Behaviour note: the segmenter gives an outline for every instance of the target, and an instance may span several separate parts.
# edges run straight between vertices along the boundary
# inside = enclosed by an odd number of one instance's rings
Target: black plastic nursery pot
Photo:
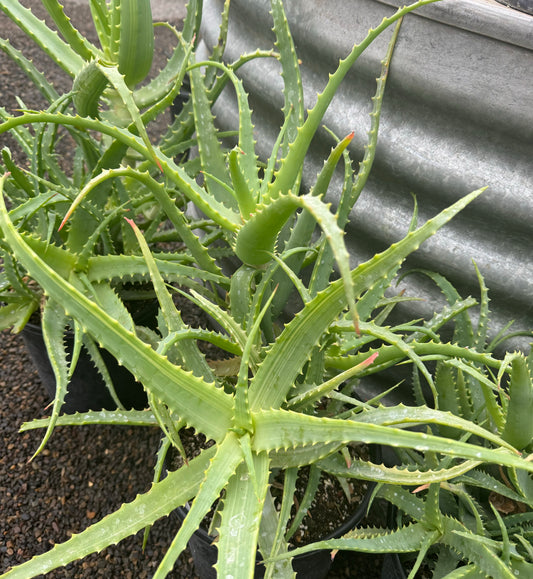
[[[190,539],[188,545],[192,555],[196,571],[200,579],[218,579],[214,566],[217,560],[217,550],[214,538],[203,528],[199,528]],[[298,579],[322,579],[326,578],[332,564],[331,551],[327,550],[317,550],[294,557],[292,565]],[[374,484],[370,482],[368,489],[361,502],[351,516],[339,527],[332,533],[323,538],[326,540],[341,537],[360,523],[366,514]],[[254,577],[260,579],[264,577],[265,569],[261,562],[262,558],[258,552],[256,559],[257,565]],[[185,507],[181,507],[174,512],[181,525],[189,510]]]
[[[86,349],[82,347],[61,411],[67,414],[92,410],[113,410],[117,408],[104,380],[94,365]],[[114,356],[104,349],[98,348],[112,381],[116,393],[123,406],[128,409],[143,409],[147,407],[147,396],[142,386],[127,369],[119,364]],[[30,322],[26,324],[21,334],[26,347],[46,391],[53,401],[56,390],[56,380],[45,345],[41,326]],[[132,302],[131,314],[136,324],[154,328],[158,309],[158,301],[149,300],[134,306],[137,302]],[[67,353],[73,352],[74,336],[73,331],[66,331],[64,341]]]
[[[61,412],[68,414],[104,409],[112,410],[117,408],[102,377],[97,370],[90,358],[86,350],[82,348],[75,370],[71,379]],[[127,369],[119,365],[115,358],[106,350],[100,349],[100,353],[111,377],[117,395],[125,408],[145,409],[147,403],[147,398],[142,386]],[[27,323],[22,333],[24,343],[35,366],[44,387],[51,399],[55,398],[56,381],[44,342],[41,325]],[[74,337],[71,331],[65,334],[65,344],[68,353],[73,351]]]
[[[384,558],[381,575],[381,579],[406,579],[406,574],[400,559],[397,554],[393,554],[387,553]]]
[[[407,575],[405,568],[399,554],[397,553],[386,553],[383,559],[383,563],[381,571],[381,579],[406,579]],[[390,529],[395,529],[396,527],[395,519],[397,511],[396,507],[389,504],[387,510],[387,527]]]

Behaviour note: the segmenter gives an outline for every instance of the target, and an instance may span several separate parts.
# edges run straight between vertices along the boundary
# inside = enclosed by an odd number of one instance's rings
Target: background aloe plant
[[[256,157],[251,114],[244,89],[235,71],[249,56],[232,65],[221,63],[229,2],[222,17],[220,48],[209,62],[196,62],[191,43],[202,5],[191,1],[180,44],[179,74],[153,107],[174,96],[186,71],[190,76],[192,96],[183,113],[189,131],[195,130],[199,157],[185,167],[174,159],[174,132],[159,146],[151,145],[142,128],[151,115],[136,111],[135,91],[121,76],[120,65],[91,61],[80,82],[90,81],[101,88],[103,75],[132,120],[127,124],[109,122],[99,107],[89,106],[85,117],[66,111],[30,112],[4,119],[0,131],[17,131],[26,125],[63,126],[75,132],[102,135],[94,141],[119,164],[127,156],[128,164],[110,167],[97,163],[87,180],[67,195],[59,185],[52,189],[66,195],[64,230],[112,177],[119,183],[139,183],[143,202],[159,212],[156,220],[131,212],[122,221],[122,197],[112,212],[132,253],[93,254],[90,234],[79,252],[27,234],[24,203],[8,211],[2,197],[0,219],[4,245],[16,256],[17,268],[31,276],[46,295],[52,358],[59,386],[52,418],[24,425],[23,429],[46,427],[45,442],[56,424],[104,424],[159,425],[165,436],[151,490],[49,552],[5,573],[4,577],[30,577],[48,571],[135,533],[189,500],[191,509],[154,577],[165,577],[206,513],[224,492],[219,531],[217,572],[220,576],[253,577],[257,545],[264,557],[268,576],[292,577],[285,531],[297,469],[305,465],[358,478],[400,485],[438,483],[468,472],[484,462],[532,473],[533,469],[507,437],[443,409],[427,360],[435,357],[483,365],[503,375],[509,367],[486,352],[431,339],[443,323],[464,311],[465,304],[454,304],[424,328],[411,321],[406,326],[390,328],[383,325],[387,313],[400,298],[384,298],[404,258],[483,192],[476,190],[418,228],[415,217],[406,238],[352,270],[341,234],[371,168],[376,145],[380,110],[398,25],[393,34],[376,88],[367,151],[356,174],[345,149],[352,136],[336,140],[311,193],[299,191],[300,176],[307,149],[340,83],[358,56],[386,29],[410,11],[432,0],[421,0],[383,21],[339,64],[311,111],[304,113],[297,57],[280,0],[272,0],[274,31],[285,84],[284,121],[270,159],[263,166]],[[59,399],[72,369],[60,343],[67,324],[110,352],[143,383],[150,405],[146,411],[106,411],[59,417]],[[433,407],[384,407],[376,403],[361,403],[351,396],[351,379],[405,360],[415,365],[433,393]],[[389,445],[421,452],[425,460],[419,470],[404,470],[358,461],[339,470],[339,458],[352,441]],[[157,331],[135,325],[112,281],[118,277],[151,282],[160,307]],[[229,80],[237,93],[240,114],[235,148],[223,148],[209,108],[218,92]],[[171,444],[183,453],[179,432],[186,425],[202,433],[215,444],[160,481],[164,453]],[[189,286],[188,296],[218,324],[220,332],[187,327],[174,302],[175,282]],[[220,376],[199,351],[199,341],[212,342],[232,357],[233,376]],[[342,158],[346,178],[341,202],[334,213],[324,199],[331,175]],[[280,513],[273,509],[268,476],[273,468],[286,469],[286,489]],[[433,434],[408,430],[412,424],[434,424],[487,441],[481,446],[440,432]],[[302,305],[290,322],[281,324],[279,316],[288,294],[295,287]],[[172,239],[182,241],[184,249],[165,253],[152,251],[171,225]],[[185,199],[203,213],[204,236],[196,237],[199,224],[184,214]],[[243,263],[229,276],[224,275],[216,258],[235,255]],[[11,163],[0,184],[13,197],[18,168]],[[447,457],[445,466],[432,463],[435,454]],[[107,94],[91,91],[93,103]],[[304,265],[311,272],[308,281],[300,273]],[[375,351],[368,347],[377,340],[381,343]]]
[[[123,162],[131,166],[137,163],[125,146],[112,138],[93,137],[82,125],[67,127],[76,152],[71,167],[65,171],[60,167],[57,145],[64,137],[57,131],[59,114],[101,117],[141,135],[144,142],[151,148],[145,126],[168,107],[180,90],[186,63],[187,44],[196,33],[192,16],[185,26],[182,42],[177,39],[174,53],[158,76],[142,88],[136,88],[149,72],[152,62],[154,35],[149,1],[119,2],[91,1],[91,10],[101,46],[96,47],[74,29],[57,0],[43,2],[61,36],[54,32],[16,0],[2,0],[0,8],[32,38],[47,55],[73,79],[72,92],[60,96],[53,86],[22,53],[11,46],[8,39],[0,39],[0,48],[21,67],[49,104],[41,123],[27,110],[34,127],[33,133],[24,126],[9,129],[10,115],[3,109],[0,116],[3,121],[2,132],[8,129],[29,161],[27,170],[16,164],[7,148],[2,151],[2,173],[11,172],[5,192],[16,211],[14,221],[38,243],[64,249],[56,255],[67,266],[83,265],[93,255],[132,253],[130,230],[123,225],[122,213],[126,211],[143,218],[146,229],[156,230],[161,215],[137,180],[129,185],[114,179],[114,172]],[[34,311],[39,308],[42,293],[13,260],[7,251],[3,251],[2,299],[6,304],[0,311],[0,327],[20,331]],[[86,187],[97,187],[90,201],[82,202],[69,226],[57,230],[62,218],[79,191]],[[171,130],[162,140],[162,148],[174,147],[174,154],[182,150],[193,129],[189,122],[189,129],[178,135]],[[123,272],[118,271],[114,281],[120,280]],[[90,184],[94,176],[99,178],[98,183]]]
[[[533,553],[531,528],[533,499],[532,476],[524,470],[480,463],[467,472],[452,476],[447,480],[431,481],[406,487],[389,484],[378,485],[376,496],[386,499],[394,508],[393,529],[368,528],[355,530],[341,539],[323,542],[320,547],[334,549],[341,548],[386,553],[410,553],[408,578],[415,577],[422,565],[429,566],[433,577],[529,577],[533,571]],[[526,356],[518,352],[508,352],[499,368],[484,365],[479,359],[435,357],[434,390],[440,408],[498,434],[526,455],[533,449],[533,425],[530,417],[533,409],[532,352]],[[481,274],[477,271],[480,284],[480,301],[475,323],[471,312],[477,304],[472,298],[463,299],[451,284],[439,274],[423,271],[439,286],[449,305],[421,330],[411,327],[404,339],[408,348],[412,346],[422,355],[421,344],[429,339],[436,344],[442,341],[438,335],[444,321],[453,317],[453,343],[479,353],[489,353],[517,334],[509,331],[510,325],[491,341],[486,341],[489,324],[489,303],[488,292]],[[396,448],[398,470],[410,473],[421,468],[447,471],[452,465],[449,457]],[[424,431],[484,446],[484,440],[441,424],[428,426]],[[338,460],[326,459],[317,464],[329,472],[346,476],[351,471],[357,476],[357,468],[348,468]],[[413,364],[413,381],[416,399],[422,404],[425,399],[421,387],[420,370]],[[380,355],[391,346],[382,346],[378,361],[387,357]],[[375,372],[377,367],[369,367],[362,372]]]
[[[49,104],[48,110],[37,112],[24,109],[17,118],[0,109],[1,132],[9,131],[28,162],[16,162],[11,151],[4,147],[0,172],[11,175],[4,188],[14,221],[30,243],[40,246],[59,267],[60,274],[68,278],[70,270],[86,271],[90,261],[91,283],[98,281],[111,299],[116,291],[135,311],[138,301],[155,298],[148,284],[148,271],[139,254],[134,234],[122,217],[126,215],[136,219],[153,249],[160,248],[155,258],[166,262],[166,279],[197,287],[191,266],[196,261],[206,272],[202,279],[225,285],[214,263],[183,220],[182,213],[187,201],[174,184],[153,177],[161,174],[150,139],[158,138],[157,148],[188,170],[186,153],[193,143],[194,123],[191,103],[187,103],[162,136],[152,134],[151,125],[180,98],[186,68],[200,21],[201,4],[192,2],[181,32],[172,29],[176,38],[174,51],[161,71],[151,80],[139,85],[149,72],[153,56],[154,34],[149,0],[118,2],[92,1],[91,10],[100,46],[94,45],[78,33],[56,0],[48,0],[43,3],[59,33],[53,31],[16,0],[2,0],[0,7],[46,54],[72,78],[72,90],[60,96],[53,86],[22,53],[11,46],[8,39],[0,39],[0,48],[19,65]],[[40,286],[16,260],[2,238],[0,245],[3,266],[0,276],[0,327],[19,332],[35,312],[40,314],[45,342],[50,358],[64,358],[63,329],[70,325],[75,331],[75,352],[79,352],[82,342],[102,375],[118,407],[122,405],[115,393],[109,374],[93,340],[63,316],[58,319],[52,302],[46,299]],[[57,390],[55,415],[63,403],[69,375],[56,368]],[[151,153],[141,156],[115,133],[118,128],[132,140],[138,139]],[[59,162],[66,131],[75,152],[69,165]],[[212,99],[219,93],[225,81],[214,79],[209,94]],[[187,244],[187,251],[167,253],[170,244]],[[71,204],[76,210],[68,222],[65,217]],[[170,211],[173,227],[165,226]],[[196,228],[211,226],[203,220]]]

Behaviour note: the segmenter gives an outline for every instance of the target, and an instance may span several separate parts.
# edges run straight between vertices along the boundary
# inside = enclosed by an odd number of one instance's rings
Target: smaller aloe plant
[[[131,229],[122,218],[126,215],[138,221],[148,242],[159,249],[158,261],[166,261],[168,279],[192,280],[188,266],[195,262],[209,275],[217,277],[219,270],[192,232],[182,215],[187,201],[176,183],[162,175],[156,148],[175,169],[177,162],[185,176],[189,168],[185,154],[194,143],[193,135],[195,130],[192,104],[185,99],[182,109],[163,135],[149,138],[152,122],[169,109],[181,92],[191,52],[198,34],[202,4],[192,0],[181,32],[166,24],[176,35],[175,48],[162,70],[149,81],[144,81],[151,68],[154,49],[154,29],[149,0],[91,0],[90,7],[100,46],[84,38],[73,26],[58,0],[44,0],[43,4],[60,34],[53,31],[17,0],[0,0],[0,9],[10,18],[60,67],[72,78],[72,89],[61,95],[34,64],[4,38],[0,38],[0,47],[24,72],[49,105],[45,111],[26,110],[15,116],[0,108],[0,133],[11,133],[27,162],[24,169],[7,147],[2,150],[0,173],[8,176],[4,189],[14,221],[31,244],[46,249],[66,280],[71,270],[86,271],[91,262],[91,284],[97,280],[134,299],[145,299],[148,273]],[[0,328],[19,332],[35,312],[48,303],[41,288],[13,258],[5,241],[0,239],[0,249],[3,265],[0,281]],[[58,126],[65,128],[72,140],[74,155],[66,171],[58,164],[61,136]],[[187,252],[175,252],[169,263],[162,248],[169,243],[186,243]],[[209,88],[209,99],[215,100],[227,80],[213,78]],[[197,227],[211,227],[204,219]],[[242,62],[265,53],[244,57]],[[220,51],[225,42],[222,30]]]
[[[122,223],[125,210],[144,218],[148,232],[155,231],[160,221],[160,214],[139,181],[132,181],[129,188],[119,181],[121,174],[120,163],[136,164],[126,146],[112,137],[91,136],[83,124],[84,119],[101,118],[102,123],[111,122],[140,135],[145,145],[152,149],[145,126],[169,106],[180,91],[187,61],[188,45],[196,31],[190,19],[166,67],[147,85],[139,87],[151,69],[154,46],[154,31],[149,0],[93,1],[90,6],[100,46],[93,45],[74,28],[57,0],[44,0],[43,4],[57,28],[59,35],[16,0],[1,0],[0,9],[10,18],[60,67],[72,78],[72,90],[62,96],[32,62],[10,44],[8,39],[0,38],[0,47],[24,72],[50,105],[43,113],[27,111],[17,117],[10,116],[4,109],[0,110],[1,132],[9,131],[28,160],[28,169],[23,169],[15,163],[12,153],[5,147],[2,151],[1,172],[10,176],[5,185],[5,192],[14,210],[13,219],[25,233],[32,236],[32,243],[49,246],[56,260],[63,263],[63,273],[67,276],[70,268],[83,269],[90,257],[132,252],[130,231]],[[2,241],[2,300],[5,304],[0,310],[0,327],[20,331],[31,316],[41,306],[42,291],[15,262]],[[70,171],[63,171],[58,164],[59,119],[65,115],[75,121],[67,128],[76,150]],[[62,217],[80,190],[90,186],[94,177],[99,178],[97,191],[90,201],[82,203],[69,225],[59,230]],[[172,140],[170,132],[163,140],[164,146],[181,150],[192,133],[193,127],[191,122],[187,130]],[[119,285],[124,272],[118,268],[115,276],[101,274],[102,278]],[[144,180],[157,170],[149,164],[145,168]],[[137,272],[128,280],[133,282],[142,277]],[[26,127],[31,123],[35,130],[32,134]]]
[[[404,487],[390,484],[379,485],[376,494],[390,503],[397,514],[394,521],[395,530],[371,528],[355,530],[338,541],[329,541],[322,544],[323,548],[350,549],[379,553],[410,553],[408,579],[414,578],[423,564],[432,568],[432,577],[529,577],[533,572],[533,480],[530,472],[520,468],[496,467],[481,463],[465,473],[458,473],[445,480]],[[482,425],[512,444],[530,461],[533,448],[533,351],[526,356],[518,352],[507,353],[498,369],[485,365],[475,358],[437,358],[434,381],[439,408],[478,425]],[[418,272],[430,277],[442,291],[448,302],[446,318],[453,312],[454,330],[453,340],[457,347],[464,347],[483,355],[491,353],[508,339],[517,335],[532,335],[524,332],[506,333],[511,324],[488,343],[487,336],[489,321],[489,297],[483,278],[477,269],[481,296],[477,326],[469,314],[476,303],[471,298],[463,299],[455,289],[443,276],[427,271]],[[450,458],[431,453],[426,454],[398,449],[398,469],[409,472],[419,469],[447,470],[452,466]],[[427,426],[427,434],[437,434],[485,447],[485,440],[442,424]],[[416,366],[414,376],[415,396],[419,401],[424,399]],[[424,327],[425,335],[436,339],[434,322],[444,317],[440,315]],[[424,335],[414,333],[405,341],[416,348],[416,342]],[[330,471],[339,474],[346,472],[346,467],[339,465]]]
[[[485,463],[531,474],[533,467],[503,434],[440,408],[436,381],[426,363],[438,359],[488,367],[503,378],[509,366],[487,352],[431,339],[445,322],[460,314],[467,305],[459,303],[439,313],[427,328],[413,322],[397,327],[383,326],[387,313],[400,298],[384,298],[404,259],[484,191],[474,191],[418,228],[415,221],[404,239],[352,270],[342,236],[351,210],[368,177],[375,152],[380,111],[398,25],[392,37],[374,97],[368,145],[357,174],[353,172],[347,148],[353,135],[337,140],[311,192],[300,191],[301,169],[310,143],[340,83],[360,54],[385,30],[409,12],[433,0],[421,0],[387,18],[342,60],[311,111],[305,116],[298,62],[281,0],[271,0],[277,51],[285,83],[284,121],[269,161],[262,167],[256,156],[251,113],[246,93],[235,71],[250,55],[231,65],[221,61],[230,3],[225,3],[220,43],[209,61],[197,62],[190,38],[182,35],[179,75],[189,74],[192,94],[184,113],[198,145],[198,158],[185,166],[175,161],[174,132],[158,147],[149,144],[137,123],[150,117],[150,111],[132,114],[136,93],[125,80],[119,91],[98,62],[95,69],[111,83],[132,119],[128,126],[112,123],[104,114],[80,117],[66,112],[25,113],[5,120],[0,129],[15,131],[27,124],[62,125],[76,134],[91,131],[101,135],[104,157],[115,162],[111,167],[98,162],[87,180],[65,199],[66,229],[110,180],[139,184],[143,202],[160,212],[156,221],[134,212],[121,219],[122,186],[118,186],[116,216],[129,251],[78,253],[28,234],[18,207],[8,211],[2,197],[0,204],[0,227],[5,245],[16,257],[17,266],[35,281],[47,297],[56,374],[64,393],[71,367],[59,345],[66,325],[109,351],[143,383],[150,405],[145,411],[119,410],[59,416],[58,396],[52,417],[23,425],[23,429],[45,427],[47,439],[55,426],[67,424],[102,424],[159,425],[164,435],[152,489],[52,550],[6,572],[2,578],[26,578],[47,572],[131,535],[190,500],[191,508],[154,577],[165,577],[208,511],[221,498],[217,570],[220,577],[253,578],[257,547],[262,553],[268,577],[293,577],[286,529],[293,493],[288,485],[279,513],[271,507],[270,472],[280,468],[286,470],[286,481],[294,481],[299,468],[307,465],[336,475],[399,485],[437,484],[469,472]],[[380,406],[377,401],[362,403],[352,396],[353,379],[400,362],[413,363],[434,393],[435,407]],[[123,275],[150,282],[160,307],[157,331],[135,325],[112,281],[115,267]],[[346,466],[345,447],[353,442],[382,444],[421,453],[425,460],[417,470],[400,469],[358,460]],[[233,84],[240,107],[235,148],[223,148],[210,107],[227,81]],[[215,443],[160,481],[165,451],[172,445],[183,453],[179,430],[189,426]],[[186,295],[218,324],[220,332],[187,327],[173,299],[177,284],[190,286]],[[212,342],[231,357],[232,376],[222,375],[200,354],[199,341]],[[334,213],[325,199],[333,171],[341,159],[345,166],[345,181],[340,204]],[[173,239],[183,242],[183,251],[157,252],[163,220],[172,226]],[[289,323],[281,324],[279,314],[290,291],[298,291],[302,304]],[[483,446],[445,434],[410,431],[412,424],[426,424],[486,441]],[[0,181],[0,186],[12,195],[17,168],[11,165]],[[228,276],[221,271],[218,257],[237,257],[241,264]],[[191,1],[185,29],[193,31],[202,7]],[[183,213],[185,198],[206,216],[200,223]],[[434,465],[431,457],[443,455],[446,465]],[[194,232],[201,224],[205,231],[200,239]],[[300,274],[305,266],[311,272],[308,279]],[[118,165],[127,156],[135,164]]]

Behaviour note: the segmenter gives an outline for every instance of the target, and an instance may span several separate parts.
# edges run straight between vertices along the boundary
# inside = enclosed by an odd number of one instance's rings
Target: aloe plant
[[[429,481],[409,488],[391,484],[379,485],[376,495],[388,501],[395,508],[394,530],[374,528],[358,529],[339,540],[328,541],[314,547],[336,549],[340,548],[385,553],[409,553],[411,557],[405,556],[410,579],[415,577],[422,565],[430,566],[433,577],[529,577],[533,572],[533,545],[531,539],[531,523],[533,515],[533,487],[531,473],[521,468],[509,467],[495,468],[486,464],[478,464],[467,473],[458,473],[447,480]],[[440,408],[498,434],[530,459],[533,448],[533,428],[531,418],[533,399],[533,355],[531,350],[527,356],[518,352],[507,352],[499,368],[487,366],[476,358],[437,358],[434,383]],[[510,324],[491,341],[487,341],[487,331],[490,324],[488,291],[481,274],[476,268],[480,285],[480,300],[476,322],[470,314],[477,303],[471,298],[463,299],[449,281],[435,272],[413,271],[430,277],[440,288],[447,300],[447,318],[453,313],[454,327],[453,340],[457,347],[465,347],[484,356],[493,351],[511,337],[532,334],[523,332],[509,332]],[[398,449],[398,470],[409,473],[428,468],[445,471],[453,467],[449,458],[432,453],[424,456],[420,453]],[[485,440],[442,424],[429,426],[427,432],[477,444],[481,448],[485,447]],[[357,475],[357,469],[348,469],[338,461],[326,459],[321,466],[332,473]],[[424,327],[425,335],[436,339],[433,333],[444,319],[439,315]],[[415,368],[415,397],[422,401],[423,395]],[[405,343],[412,344],[423,336],[414,329]]]
[[[147,132],[147,124],[167,108],[180,91],[192,39],[197,32],[193,9],[180,37],[176,34],[176,47],[166,66],[149,84],[138,86],[150,71],[153,55],[154,33],[149,0],[93,1],[90,5],[100,46],[93,45],[75,29],[57,0],[47,0],[43,2],[59,33],[53,31],[16,0],[1,0],[0,9],[10,18],[60,67],[72,78],[72,90],[61,96],[42,73],[6,39],[0,38],[0,48],[22,69],[49,104],[47,111],[50,116],[67,114],[73,118],[100,118],[141,136],[147,147],[153,151]],[[138,163],[123,144],[115,139],[91,136],[82,123],[67,128],[75,145],[75,154],[70,171],[61,170],[57,160],[59,135],[57,129],[59,121],[55,119],[34,124],[35,134],[21,127],[10,131],[28,160],[28,170],[18,166],[7,148],[3,148],[1,172],[12,176],[6,181],[5,193],[15,211],[13,217],[23,230],[44,244],[63,249],[57,256],[68,267],[84,268],[89,258],[96,255],[135,254],[135,248],[131,246],[132,234],[122,223],[124,211],[143,218],[149,238],[153,236],[161,220],[160,212],[142,184],[133,179],[129,185],[119,181],[121,162],[133,167]],[[3,274],[1,299],[5,304],[0,310],[0,327],[20,331],[33,313],[40,308],[42,291],[11,258],[8,249],[2,241]],[[192,123],[185,123],[180,134],[171,128],[161,142],[163,148],[177,152],[186,147],[193,130]],[[83,202],[68,226],[59,229],[62,217],[79,192],[90,186],[97,188],[90,201]],[[8,130],[13,117],[1,108],[2,133]],[[119,268],[116,276],[103,275],[116,285],[126,271]],[[145,167],[145,180],[158,169],[154,162]],[[139,272],[129,278],[133,282],[143,277]]]
[[[311,111],[304,113],[298,62],[281,0],[271,0],[277,51],[245,56],[232,65],[221,61],[230,3],[223,10],[220,44],[209,61],[198,62],[189,37],[182,36],[179,75],[190,74],[191,99],[182,114],[196,135],[199,157],[185,166],[175,160],[174,131],[158,147],[150,144],[140,128],[152,111],[137,114],[133,106],[145,92],[118,82],[120,67],[108,75],[96,58],[96,70],[108,79],[131,118],[129,125],[112,122],[101,114],[82,116],[63,111],[28,112],[3,120],[0,130],[18,133],[21,126],[62,126],[76,133],[100,134],[98,142],[108,144],[103,157],[136,160],[124,166],[97,164],[90,177],[65,200],[64,229],[68,230],[109,181],[140,184],[143,201],[161,212],[155,222],[131,213],[123,221],[120,204],[114,211],[129,251],[98,254],[92,251],[78,252],[29,234],[25,226],[25,209],[7,208],[2,195],[0,221],[3,243],[16,258],[16,264],[47,296],[55,373],[64,392],[71,368],[59,345],[66,324],[112,353],[144,385],[150,406],[144,411],[106,411],[60,416],[57,400],[52,417],[23,425],[23,429],[46,427],[45,442],[56,426],[71,424],[124,424],[161,427],[163,443],[151,490],[52,550],[6,572],[2,578],[29,577],[44,573],[129,536],[191,500],[191,509],[155,574],[156,579],[166,576],[203,517],[222,496],[216,571],[222,577],[253,578],[257,547],[263,555],[267,576],[293,577],[285,528],[292,495],[287,491],[279,515],[272,506],[268,474],[278,467],[292,473],[310,463],[323,470],[372,481],[418,485],[448,481],[486,463],[530,473],[533,469],[507,437],[442,409],[427,359],[458,360],[465,364],[481,364],[504,376],[509,365],[485,352],[450,343],[428,340],[444,322],[463,312],[459,305],[439,313],[429,330],[410,320],[404,327],[384,327],[385,315],[401,298],[384,298],[404,259],[484,191],[476,190],[419,227],[414,223],[404,239],[352,270],[342,233],[371,168],[386,80],[402,16],[434,0],[421,0],[387,18],[342,60]],[[347,148],[352,136],[336,139],[311,192],[299,191],[301,169],[310,143],[341,81],[361,53],[385,30],[396,23],[373,99],[368,145],[357,174],[353,171]],[[251,110],[237,70],[249,57],[277,55],[285,83],[284,121],[270,158],[265,164],[256,157]],[[362,403],[352,396],[353,379],[400,362],[412,362],[434,392],[434,405],[383,407],[376,401]],[[347,445],[354,441],[388,445],[422,453],[427,468],[409,471],[358,461],[338,469]],[[135,325],[112,281],[118,277],[151,282],[160,307],[157,331]],[[232,83],[240,108],[234,148],[224,148],[210,109],[223,85]],[[203,434],[215,444],[160,481],[164,452],[171,444],[181,453],[180,429],[187,426]],[[219,331],[187,327],[172,297],[187,284],[186,296],[218,323]],[[219,375],[197,348],[200,341],[212,342],[232,358],[233,376]],[[341,202],[334,213],[325,198],[333,171],[341,159],[346,169]],[[412,424],[436,425],[487,441],[483,446],[442,434],[410,431]],[[156,242],[164,236],[156,226],[164,220],[172,226],[172,239],[183,242],[183,251],[158,252]],[[282,324],[279,315],[289,291],[298,291],[302,305],[289,323]],[[1,188],[13,196],[18,167],[11,165],[0,180]],[[229,276],[221,272],[218,257],[237,257],[241,263]],[[202,7],[191,1],[185,30],[194,30]],[[185,199],[205,215],[201,224],[184,213]],[[430,459],[435,453],[449,461],[445,468],[434,468]],[[311,272],[307,282],[301,273],[304,266]],[[195,235],[200,224],[205,228],[202,237]],[[87,77],[97,74],[92,63]],[[93,92],[94,101],[107,94]]]
[[[3,148],[0,172],[10,176],[5,185],[5,194],[13,211],[13,220],[38,244],[50,247],[56,259],[64,263],[62,274],[67,275],[70,268],[86,269],[90,258],[105,257],[94,270],[95,279],[105,280],[119,290],[125,285],[144,283],[148,277],[132,232],[123,219],[124,215],[135,218],[143,229],[148,242],[161,248],[163,243],[184,242],[188,248],[179,255],[176,250],[167,266],[174,271],[169,277],[180,277],[185,284],[191,277],[190,272],[175,267],[195,263],[211,275],[218,275],[219,269],[185,223],[183,212],[186,200],[175,182],[162,178],[156,149],[166,157],[176,160],[184,174],[195,172],[182,157],[194,143],[194,122],[191,103],[185,102],[180,113],[162,137],[149,137],[151,123],[169,108],[180,93],[191,51],[197,38],[201,14],[201,2],[192,1],[181,33],[169,25],[176,37],[175,49],[163,68],[151,81],[142,83],[150,70],[153,56],[154,33],[149,0],[93,0],[90,6],[100,45],[94,45],[77,31],[57,0],[47,0],[43,3],[60,34],[53,31],[16,0],[1,0],[0,7],[46,54],[72,78],[72,90],[61,96],[42,73],[6,39],[0,38],[0,47],[24,72],[50,105],[45,111],[23,110],[22,114],[15,116],[0,108],[1,133],[9,132],[27,159],[27,169],[17,164],[8,148]],[[1,284],[0,327],[20,331],[42,301],[42,291],[11,258],[8,248],[2,243],[3,270]],[[57,161],[60,124],[66,129],[73,140],[75,154],[69,171],[61,169]],[[213,78],[208,88],[210,103],[221,92],[226,80]],[[252,57],[272,54],[258,51],[256,55],[245,55],[235,68]],[[196,228],[211,228],[204,219]],[[222,28],[219,50],[223,46],[225,33]],[[122,266],[111,259],[120,254]],[[66,210],[77,208],[68,220]],[[143,145],[139,155],[135,141]],[[173,228],[164,227],[170,218]],[[162,249],[158,259],[166,260]],[[31,125],[35,134],[26,129]]]
[[[0,37],[0,48],[19,66],[50,105],[44,112],[25,110],[17,117],[0,108],[0,133],[10,132],[27,161],[24,168],[7,147],[2,150],[0,173],[9,175],[4,188],[13,220],[31,243],[45,250],[67,280],[71,270],[89,273],[89,284],[97,282],[102,285],[101,299],[114,299],[115,291],[135,308],[135,302],[156,299],[148,283],[149,275],[132,231],[123,218],[126,214],[140,224],[168,281],[178,281],[207,293],[201,283],[228,284],[204,245],[199,242],[183,213],[187,201],[176,185],[162,177],[155,149],[177,162],[185,173],[190,170],[186,153],[193,144],[194,123],[192,103],[185,101],[181,111],[155,145],[150,124],[170,108],[180,93],[200,22],[201,4],[192,0],[181,33],[171,27],[176,37],[175,48],[163,69],[150,81],[142,83],[152,67],[154,32],[149,0],[95,0],[89,4],[100,45],[89,42],[74,27],[57,0],[42,2],[59,33],[53,31],[16,0],[1,0],[0,7],[51,59],[72,78],[72,89],[61,95],[27,57]],[[32,316],[39,314],[49,358],[64,360],[63,333],[68,326],[75,332],[74,352],[80,351],[82,342],[101,373],[118,407],[122,406],[94,341],[63,315],[58,318],[56,306],[12,254],[3,236],[0,240],[0,328],[20,332]],[[60,140],[67,138],[57,130],[61,124],[72,138],[74,154],[68,169],[62,169],[58,161]],[[54,415],[62,408],[70,373],[58,370]],[[214,100],[226,81],[213,78],[209,90],[209,99]],[[129,144],[137,139],[150,153],[139,155]],[[212,224],[203,220],[194,227],[212,230]],[[222,28],[220,42],[223,46],[225,32]],[[132,324],[128,314],[124,323]]]

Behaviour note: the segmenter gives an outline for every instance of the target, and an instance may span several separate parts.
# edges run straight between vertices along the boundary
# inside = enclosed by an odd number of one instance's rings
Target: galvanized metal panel
[[[420,220],[424,220],[470,191],[486,185],[489,191],[408,259],[407,267],[432,269],[448,277],[464,295],[479,295],[472,259],[476,262],[489,287],[493,314],[492,335],[511,319],[516,319],[514,328],[533,328],[533,259],[531,252],[533,237],[533,18],[489,0],[444,0],[404,19],[395,51],[382,114],[377,155],[372,176],[354,210],[347,238],[355,265],[405,235],[411,218],[414,193],[420,205]],[[285,5],[302,67],[306,105],[311,106],[338,61],[379,22],[394,11],[395,0],[289,0]],[[324,121],[340,137],[355,129],[352,151],[355,160],[361,159],[369,122],[370,101],[389,37],[385,36],[372,45],[350,72]],[[267,157],[280,123],[281,85],[278,62],[261,58],[240,69],[253,106],[259,152]],[[268,0],[232,0],[227,60],[232,61],[241,53],[273,46]],[[428,315],[441,300],[439,292],[421,276],[410,276],[401,286],[407,293],[425,299],[403,307],[402,316]],[[202,36],[207,49],[215,43],[222,0],[205,0]],[[313,143],[304,185],[311,185],[332,142],[324,131]],[[217,121],[225,128],[237,126],[233,93],[227,90],[216,106]]]

